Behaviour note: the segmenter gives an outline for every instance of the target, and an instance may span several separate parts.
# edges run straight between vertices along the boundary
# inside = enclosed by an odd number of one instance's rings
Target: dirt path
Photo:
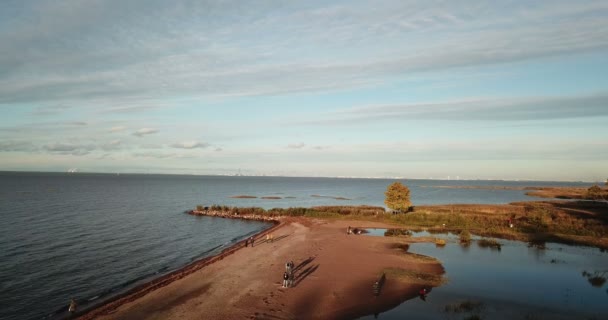
[[[393,248],[394,244],[401,241],[393,238],[346,235],[347,225],[356,226],[356,222],[339,221],[331,222],[302,219],[291,219],[274,233],[274,242],[257,241],[254,247],[244,248],[226,258],[118,308],[113,312],[97,319],[348,319],[387,310],[414,296],[423,285],[406,282],[402,279],[387,279],[379,297],[372,295],[372,286],[384,268],[391,267],[435,274],[443,274],[443,269],[436,261],[420,259]],[[286,262],[292,260],[295,264],[295,287],[283,289],[281,285]],[[384,227],[378,224],[365,223],[367,227]]]

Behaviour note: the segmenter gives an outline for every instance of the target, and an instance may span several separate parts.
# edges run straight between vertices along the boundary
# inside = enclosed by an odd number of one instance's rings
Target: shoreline
[[[149,293],[166,286],[189,275],[223,259],[233,254],[244,247],[246,239],[237,242],[215,255],[208,256],[192,262],[177,269],[169,273],[136,286],[124,292],[111,297],[97,305],[89,307],[75,314],[76,318],[82,320],[94,319],[111,313],[122,305],[135,301]],[[242,219],[256,221],[270,222],[274,224],[268,228],[262,230],[252,236],[255,240],[281,227],[282,223],[279,219],[267,220],[248,219],[240,217]],[[239,217],[221,216],[216,217],[239,219]],[[213,217],[211,214],[207,216]]]
[[[407,300],[416,297],[422,288],[431,288],[441,285],[444,269],[436,259],[408,253],[395,244],[402,244],[407,240],[389,237],[370,237],[345,234],[347,225],[358,225],[363,221],[336,221],[332,222],[306,217],[273,217],[275,225],[257,234],[255,246],[243,251],[244,240],[225,250],[219,255],[206,258],[189,267],[183,268],[170,275],[141,287],[122,297],[83,314],[77,319],[198,319],[202,318],[225,319],[247,318],[252,319],[270,319],[280,313],[288,314],[287,319],[350,319],[390,310]],[[372,294],[372,286],[382,273],[390,270],[411,270],[414,276],[402,278],[394,276],[383,285],[381,300]],[[284,261],[295,260],[296,279],[294,288],[280,288],[279,275],[284,272]],[[193,210],[188,214],[259,221],[260,217],[253,215],[218,214],[218,212],[197,212]],[[395,227],[384,223],[365,222],[367,228]],[[266,241],[260,238],[269,233],[275,234],[274,241]],[[421,280],[416,275],[430,276],[433,280]],[[348,272],[343,272],[344,265],[350,267]]]
[[[205,312],[211,312],[222,318],[233,318],[231,312],[236,312],[254,319],[268,319],[270,315],[257,313],[266,309],[269,304],[263,305],[258,302],[248,300],[238,311],[233,310],[228,304],[223,310],[214,310],[214,306],[199,307],[203,302],[194,305],[190,305],[190,300],[207,299],[220,303],[227,297],[219,298],[213,293],[203,294],[216,285],[229,287],[222,290],[234,290],[235,284],[220,278],[215,281],[200,277],[204,275],[212,278],[218,274],[228,274],[228,277],[240,277],[239,273],[230,273],[231,264],[223,260],[228,258],[244,264],[243,259],[255,259],[246,255],[254,250],[244,253],[239,249],[244,248],[245,240],[241,240],[216,255],[201,259],[150,282],[143,284],[100,305],[84,312],[78,319],[129,319],[135,316],[154,319],[176,318],[195,319],[192,311],[183,311],[179,317],[174,314],[182,304],[202,308]],[[313,234],[328,225],[334,228],[330,235],[332,240],[328,243],[324,242],[313,246],[317,251],[331,248],[336,256],[349,251],[334,242],[348,225],[374,227],[404,228],[415,229],[417,225],[404,226],[389,220],[377,220],[372,216],[348,216],[332,215],[315,217],[302,214],[304,216],[278,215],[270,211],[263,214],[256,214],[246,208],[233,208],[233,211],[199,210],[186,211],[189,215],[216,217],[275,223],[274,225],[255,234],[254,237],[262,248],[257,250],[266,250],[266,256],[258,257],[252,262],[247,262],[248,268],[258,267],[253,273],[266,273],[270,272],[267,268],[278,269],[277,273],[281,272],[281,260],[271,259],[284,249],[283,241],[274,246],[275,250],[270,250],[261,238],[266,234],[280,231],[284,233],[286,228],[293,233],[278,237],[278,240],[300,232],[302,228],[309,229],[308,234]],[[406,300],[415,297],[418,289],[429,285],[414,284],[410,278],[400,285],[394,285],[385,296],[386,300],[371,302],[361,298],[370,294],[365,283],[372,283],[377,275],[369,271],[378,269],[382,262],[375,261],[376,265],[368,269],[366,274],[352,275],[348,281],[357,282],[355,289],[359,294],[341,296],[341,303],[374,303],[374,305],[361,306],[353,305],[338,310],[335,306],[327,303],[315,314],[305,308],[301,308],[288,298],[278,298],[272,295],[263,299],[275,299],[282,303],[278,309],[287,308],[291,313],[291,317],[321,319],[348,319],[385,311],[391,309]],[[530,205],[528,202],[505,205],[442,205],[417,207],[423,211],[431,210],[431,214],[439,214],[442,210],[446,213],[465,212],[471,210],[474,214],[491,208],[500,213],[507,207]],[[350,236],[354,241],[358,241],[368,246],[383,243],[407,242],[407,240],[396,238],[381,240],[358,236]],[[367,251],[361,253],[361,259],[368,259],[379,252],[383,252],[378,257],[391,261],[391,252],[375,246],[373,252]],[[488,231],[487,236],[524,241],[514,234],[508,228],[505,233]],[[560,238],[550,234],[537,233],[538,241],[557,242],[567,242],[568,238]],[[153,307],[160,302],[176,294],[181,297],[178,304],[170,303],[164,307]],[[436,261],[438,266],[430,268],[428,264],[425,270],[434,274],[442,274],[442,265]],[[183,279],[188,277],[200,281],[205,281],[206,285],[184,283]],[[245,295],[259,295],[260,288],[248,286],[249,292]],[[237,291],[231,293],[228,297],[235,296],[244,299],[237,285]],[[586,244],[601,247],[606,247],[604,239],[600,243]],[[286,295],[293,289],[284,290],[279,289],[277,294]],[[410,262],[416,271],[420,266],[420,262]],[[309,251],[291,246],[295,252],[305,251],[309,255]],[[541,205],[545,203],[555,205],[561,203],[537,202],[532,205]],[[265,290],[272,289],[266,282],[271,280],[266,279]],[[266,269],[259,266],[272,262]],[[379,269],[386,270],[391,262]],[[485,214],[491,216],[498,213],[485,212]],[[317,288],[317,294],[326,292]],[[585,242],[581,237],[577,244]],[[450,226],[446,229],[445,223],[442,230],[449,230]],[[426,226],[429,230],[437,228]],[[312,272],[316,271],[318,264]],[[195,289],[189,290],[193,285]],[[273,312],[278,308],[272,308]]]

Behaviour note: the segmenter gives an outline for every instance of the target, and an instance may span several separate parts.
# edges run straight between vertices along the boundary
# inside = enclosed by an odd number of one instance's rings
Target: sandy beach
[[[254,247],[243,248],[224,258],[169,284],[147,293],[136,299],[128,299],[102,311],[83,315],[81,319],[310,319],[351,319],[388,310],[415,296],[420,289],[432,285],[414,277],[405,277],[388,275],[378,297],[373,294],[373,284],[387,268],[437,275],[443,274],[444,270],[438,261],[406,253],[399,245],[405,243],[405,239],[346,234],[346,227],[390,227],[384,224],[370,222],[332,221],[301,218],[284,218],[278,227],[273,230],[274,242],[266,242],[264,235],[257,239]],[[286,262],[292,260],[295,265],[295,287],[282,288],[282,278]]]

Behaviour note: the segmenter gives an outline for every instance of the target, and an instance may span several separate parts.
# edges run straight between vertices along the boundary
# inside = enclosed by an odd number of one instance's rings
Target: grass
[[[442,275],[438,275],[432,274],[397,268],[385,268],[380,274],[385,273],[387,278],[394,279],[407,280],[408,282],[426,285],[433,286],[438,286],[445,283],[446,279]]]

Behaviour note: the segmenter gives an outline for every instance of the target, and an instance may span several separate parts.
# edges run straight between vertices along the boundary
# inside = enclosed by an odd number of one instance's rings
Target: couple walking
[[[284,273],[283,278],[283,288],[293,287],[294,281],[294,265],[293,261],[290,261],[285,264],[286,270]]]

